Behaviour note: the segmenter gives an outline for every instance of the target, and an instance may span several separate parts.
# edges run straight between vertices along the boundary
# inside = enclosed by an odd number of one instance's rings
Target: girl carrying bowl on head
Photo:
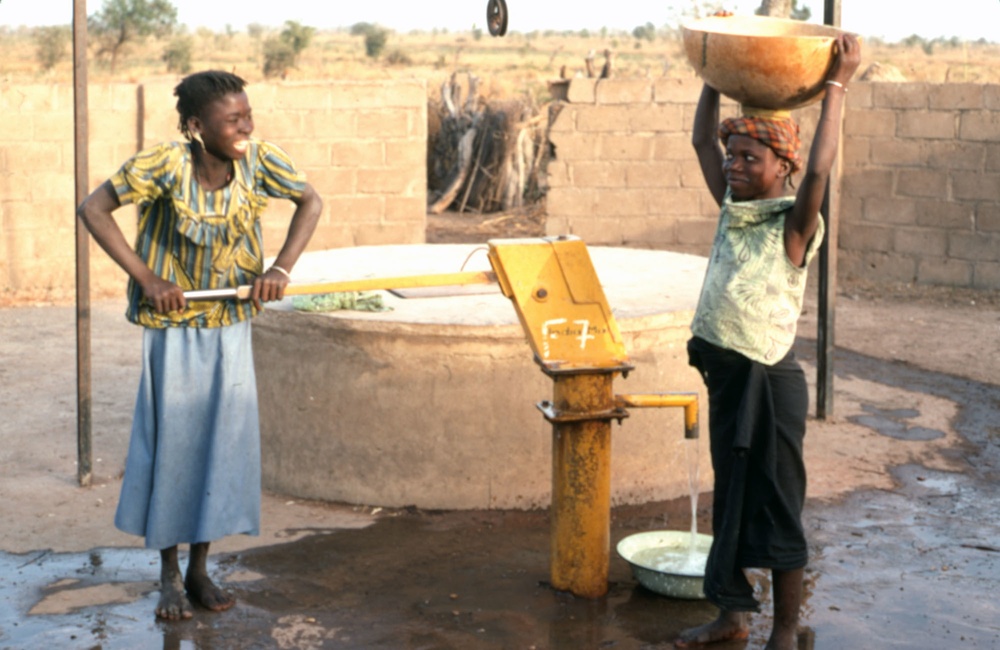
[[[802,305],[808,266],[823,241],[824,223],[819,213],[838,147],[841,114],[847,85],[860,63],[860,43],[854,35],[840,33],[835,40],[832,64],[826,77],[820,117],[801,181],[795,193],[791,177],[802,169],[798,126],[786,113],[744,111],[744,116],[719,121],[720,92],[705,84],[694,119],[692,143],[709,190],[720,207],[718,226],[688,344],[690,362],[701,374],[708,390],[710,442],[714,474],[713,541],[706,568],[705,594],[721,610],[715,621],[683,631],[674,644],[680,648],[749,637],[748,613],[760,610],[743,570],[753,568],[771,569],[775,619],[766,649],[790,650],[796,647],[807,546],[801,518],[806,486],[803,449],[808,403],[806,378],[791,350]]]

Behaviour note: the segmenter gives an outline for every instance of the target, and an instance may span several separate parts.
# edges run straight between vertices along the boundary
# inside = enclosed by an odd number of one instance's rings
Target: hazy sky
[[[193,29],[202,25],[220,31],[228,24],[239,31],[252,23],[279,26],[289,19],[318,28],[348,26],[358,22],[376,23],[400,31],[446,28],[453,31],[485,26],[487,0],[271,0],[170,0],[178,10],[179,21]],[[928,38],[956,36],[967,39],[1000,40],[1000,0],[948,0],[941,5],[947,10],[930,10],[932,6],[913,0],[842,0],[842,27],[865,36],[876,36],[895,41],[913,34]],[[572,0],[508,0],[510,31],[599,29],[603,27],[630,30],[649,21],[658,27],[673,21],[679,10],[706,4],[700,0],[667,2],[647,0]],[[73,13],[73,0],[0,0],[0,26],[70,24]],[[731,0],[721,5],[738,14],[751,14],[761,0]],[[822,22],[822,0],[799,0],[800,4],[812,9],[814,22]],[[88,14],[98,11],[105,0],[89,0],[86,5]]]

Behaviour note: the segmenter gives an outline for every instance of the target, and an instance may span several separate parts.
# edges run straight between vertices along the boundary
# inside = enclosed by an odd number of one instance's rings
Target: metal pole
[[[78,482],[83,487],[90,486],[92,477],[92,437],[91,352],[90,327],[91,323],[89,261],[89,234],[78,217],[75,224],[76,260],[76,326],[77,358],[77,410]],[[73,34],[74,80],[75,205],[79,205],[88,194],[88,134],[87,61],[86,0],[74,0]]]
[[[819,256],[818,320],[817,327],[817,390],[816,417],[824,420],[833,415],[834,406],[833,393],[834,371],[833,367],[835,304],[837,273],[837,261],[840,196],[839,189],[843,139],[839,139],[836,161],[827,185],[822,211],[827,220],[826,232]],[[840,0],[824,0],[824,24],[840,27]]]

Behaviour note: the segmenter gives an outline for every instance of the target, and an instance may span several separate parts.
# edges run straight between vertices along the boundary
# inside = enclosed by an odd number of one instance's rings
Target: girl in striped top
[[[321,199],[286,153],[277,145],[252,139],[253,117],[243,78],[227,72],[207,71],[186,76],[174,90],[183,141],[162,143],[136,154],[80,204],[77,214],[98,243],[129,276],[127,318],[143,328],[143,365],[115,525],[123,531],[145,537],[145,547],[161,551],[161,597],[155,615],[168,621],[193,617],[192,602],[215,612],[231,608],[236,600],[213,582],[206,571],[209,543],[226,535],[259,533],[260,489],[259,423],[250,324],[264,302],[282,299],[292,268],[310,240],[322,210]],[[288,199],[296,205],[285,242],[271,267],[264,269],[260,217],[270,198]],[[252,284],[250,301],[186,301],[185,290],[233,287]],[[139,207],[135,245],[129,245],[114,218],[115,210],[130,203]],[[180,572],[178,544],[191,544],[187,570]]]

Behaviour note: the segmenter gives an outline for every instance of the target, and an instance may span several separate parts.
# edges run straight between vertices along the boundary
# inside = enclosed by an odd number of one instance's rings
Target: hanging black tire
[[[487,24],[490,34],[494,36],[503,36],[507,33],[508,17],[508,12],[505,0],[489,0],[487,7]]]

